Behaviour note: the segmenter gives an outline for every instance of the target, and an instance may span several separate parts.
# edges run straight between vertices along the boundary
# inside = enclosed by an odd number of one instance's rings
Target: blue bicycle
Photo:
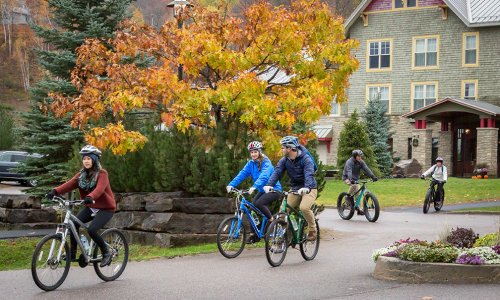
[[[233,188],[232,192],[236,195],[235,199],[236,205],[235,215],[224,219],[220,224],[217,231],[217,245],[220,253],[227,258],[235,258],[242,252],[245,246],[247,234],[243,221],[243,216],[246,215],[249,221],[252,230],[255,234],[256,239],[251,242],[255,242],[264,237],[265,233],[266,225],[268,221],[267,217],[257,208],[252,203],[245,199],[244,194],[248,194],[248,190],[240,190]]]

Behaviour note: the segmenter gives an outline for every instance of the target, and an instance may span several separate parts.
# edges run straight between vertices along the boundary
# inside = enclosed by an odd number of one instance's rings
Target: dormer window
[[[417,0],[393,0],[395,10],[396,9],[401,8],[405,8],[416,7],[417,5]]]

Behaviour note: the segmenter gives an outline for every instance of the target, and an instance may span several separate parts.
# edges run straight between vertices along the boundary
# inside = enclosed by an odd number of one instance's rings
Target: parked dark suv
[[[39,154],[28,154],[27,152],[15,151],[0,151],[0,181],[17,181],[23,185],[36,186],[37,183],[36,180],[30,180],[26,179],[25,174],[16,173],[14,170],[18,165],[24,161],[29,158],[39,158],[43,156]]]

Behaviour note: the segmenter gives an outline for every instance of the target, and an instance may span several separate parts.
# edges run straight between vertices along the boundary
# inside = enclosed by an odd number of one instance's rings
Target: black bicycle
[[[127,241],[123,233],[114,228],[106,230],[100,235],[106,243],[110,250],[112,255],[112,260],[110,264],[100,268],[100,264],[103,255],[92,239],[89,246],[86,237],[78,235],[74,223],[78,223],[82,228],[89,228],[85,224],[78,219],[72,212],[73,207],[82,206],[83,200],[70,201],[58,196],[54,196],[53,200],[66,209],[66,213],[64,222],[58,225],[55,234],[45,236],[37,245],[34,251],[32,259],[31,270],[32,276],[37,286],[43,290],[48,291],[54,290],[62,284],[66,278],[71,264],[71,257],[69,247],[66,240],[70,230],[75,237],[78,245],[82,253],[78,259],[78,263],[80,267],[84,268],[90,263],[94,265],[94,270],[101,279],[105,281],[112,281],[118,278],[124,271],[128,261],[129,250]]]
[[[423,212],[424,214],[428,213],[430,206],[431,203],[433,203],[435,211],[440,211],[443,205],[445,196],[444,189],[442,190],[442,194],[441,194],[437,191],[438,181],[437,181],[433,179],[427,179],[430,181],[430,185],[426,193],[426,194],[423,207]]]

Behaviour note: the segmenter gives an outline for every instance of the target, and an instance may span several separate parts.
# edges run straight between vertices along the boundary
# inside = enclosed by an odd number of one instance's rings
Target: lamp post
[[[173,15],[174,17],[177,21],[178,28],[181,29],[183,25],[183,21],[182,14],[185,8],[187,7],[191,7],[194,5],[190,4],[187,0],[174,0],[167,5],[167,7],[172,8],[173,8]],[[178,81],[182,80],[183,74],[183,68],[182,64],[179,64],[178,69]]]

